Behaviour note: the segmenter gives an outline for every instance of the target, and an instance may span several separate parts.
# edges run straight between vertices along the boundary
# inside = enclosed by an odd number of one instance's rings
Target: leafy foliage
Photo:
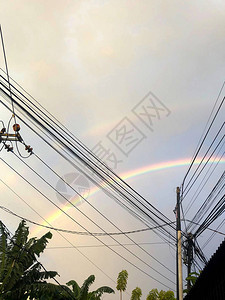
[[[20,222],[20,223],[13,237],[11,239],[3,223],[0,221],[0,299],[7,300],[15,300],[32,299],[71,299],[71,295],[72,293],[68,287],[64,286],[56,285],[45,281],[48,279],[54,278],[58,273],[54,271],[41,271],[41,266],[37,259],[44,250],[49,240],[53,235],[49,232],[39,239],[35,238],[28,239],[29,231],[24,220]]]
[[[149,293],[146,299],[147,300],[175,300],[174,294],[173,291],[165,291],[161,290],[160,292],[156,289],[152,289]]]
[[[131,300],[140,300],[141,296],[142,296],[142,292],[140,288],[138,287],[137,287],[132,291]]]
[[[25,221],[21,221],[12,239],[1,221],[0,224],[0,300],[24,300],[28,299],[43,300],[65,300],[69,299],[80,300],[100,300],[103,293],[114,293],[114,290],[109,287],[105,286],[99,288],[95,291],[89,293],[89,288],[95,279],[94,275],[89,276],[80,288],[75,280],[68,281],[67,286],[59,285],[50,283],[45,280],[49,279],[53,279],[59,274],[54,271],[42,271],[42,266],[37,260],[37,259],[47,246],[48,240],[52,238],[52,234],[49,232],[44,235],[40,238],[32,238],[28,239],[29,231]],[[73,286],[71,290],[68,286]]]
[[[117,282],[117,287],[116,285],[117,290],[121,291],[120,292],[120,300],[122,300],[122,292],[126,290],[128,276],[128,272],[126,270],[122,270],[118,275]]]
[[[196,282],[196,281],[201,273],[201,271],[198,272],[200,273],[195,272],[191,272],[187,278],[186,277],[186,281],[190,280],[191,288]],[[188,289],[186,289],[185,288],[184,293],[188,293]]]
[[[101,287],[94,291],[90,292],[89,293],[89,288],[91,284],[95,281],[95,277],[94,275],[90,275],[84,282],[81,288],[75,280],[70,280],[67,284],[68,286],[72,286],[73,296],[75,300],[100,300],[101,297],[103,293],[114,293],[114,290],[111,288],[107,286],[105,286]]]
[[[117,282],[117,290],[121,291],[125,291],[126,289],[128,276],[128,272],[126,270],[122,270],[118,275]]]
[[[159,294],[157,289],[152,289],[149,293],[146,299],[147,300],[158,300],[158,298]]]

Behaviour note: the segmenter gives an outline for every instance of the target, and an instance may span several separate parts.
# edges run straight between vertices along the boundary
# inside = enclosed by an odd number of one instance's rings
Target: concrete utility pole
[[[181,241],[181,229],[180,210],[180,189],[181,188],[177,187],[177,196],[176,215],[176,221],[177,239],[177,253],[176,257],[177,265],[177,299],[179,300],[183,300],[183,287],[182,268],[182,260]]]

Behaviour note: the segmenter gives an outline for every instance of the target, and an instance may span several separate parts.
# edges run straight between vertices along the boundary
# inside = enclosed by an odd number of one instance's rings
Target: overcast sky
[[[119,175],[129,172],[134,174],[143,167],[161,163],[165,166],[172,161],[191,159],[210,113],[224,80],[225,26],[225,1],[152,1],[124,0],[44,1],[10,1],[0,0],[0,21],[3,31],[10,76],[14,79],[49,111],[71,130],[91,150],[101,141],[102,145],[114,153],[120,162],[114,169]],[[127,182],[170,218],[174,220],[173,211],[176,199],[176,187],[180,185],[188,166],[175,166],[127,178]],[[115,284],[76,250],[66,249],[47,249],[41,260],[49,270],[57,270],[60,275],[59,281],[64,284],[72,278],[81,283],[91,274],[96,274],[96,284],[92,286],[109,285],[115,289]],[[166,289],[163,285],[151,279],[105,248],[78,248],[82,252],[110,277],[115,280],[122,269],[127,269],[129,276],[127,291],[130,293],[137,286],[141,287],[144,299],[151,288]],[[56,209],[11,171],[1,162],[1,178],[45,218],[53,215]],[[92,203],[123,230],[143,229],[142,225],[100,191],[87,198]],[[76,172],[70,165],[58,157],[31,132],[23,126],[21,133],[26,141],[62,176]],[[138,128],[140,142],[131,149],[120,149],[112,142],[114,129],[123,119]],[[18,214],[40,223],[42,220],[5,186],[0,182],[2,192],[0,196],[1,203]],[[159,118],[154,118],[154,124],[151,128],[138,117],[138,110],[140,103],[148,93],[152,93],[161,109]],[[8,152],[2,151],[0,155],[34,183],[59,205],[63,204],[54,191],[50,190]],[[146,250],[175,272],[175,254],[173,249],[166,244],[144,245]],[[119,247],[114,248],[145,271],[174,290],[175,285],[138,261]],[[176,277],[134,246],[128,246],[140,257],[175,282]],[[25,161],[46,176],[53,186],[57,187],[57,179],[32,157]],[[75,246],[99,245],[92,237],[80,237],[66,234],[66,236]],[[79,230],[66,216],[61,215],[51,223],[56,227]],[[156,242],[163,242],[153,233],[140,233],[133,236],[137,243]],[[13,232],[18,224],[18,219],[1,211],[0,216],[3,221]],[[78,206],[108,230],[112,230],[104,221],[85,204]],[[71,246],[54,231],[49,247],[66,247]],[[91,231],[97,231],[96,227],[80,216],[74,209],[70,208],[68,212]],[[205,250],[208,257],[215,251],[222,238],[217,238]],[[0,119],[7,123],[11,116],[1,105],[0,110]],[[46,228],[41,230],[29,224],[34,234],[39,237],[46,232]],[[214,183],[225,167],[220,164]],[[1,49],[0,62],[1,69],[5,69],[3,57]],[[192,217],[198,205],[190,210],[188,218]],[[117,295],[105,296],[105,299],[116,299]],[[129,242],[124,238],[120,238],[121,243]],[[105,242],[115,244],[108,237]],[[208,235],[201,237],[205,241]],[[129,299],[128,293],[124,299]]]

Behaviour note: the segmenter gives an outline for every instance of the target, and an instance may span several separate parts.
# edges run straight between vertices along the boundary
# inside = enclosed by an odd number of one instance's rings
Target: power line
[[[89,217],[84,213],[76,206],[56,189],[31,167],[19,157],[14,153],[15,156],[21,160],[23,164],[24,164],[30,169],[40,178],[50,187],[61,196],[77,210],[83,215],[90,221],[100,229],[104,231],[104,235],[110,236],[112,239],[121,245],[122,245],[121,243],[116,240],[113,236],[108,234],[105,230]],[[124,250],[125,249],[131,254],[145,264],[164,277],[164,276],[148,264],[141,259],[141,258],[125,247],[123,246]],[[157,262],[161,264],[161,265],[172,273],[173,272],[159,261],[153,257]],[[169,223],[164,223],[168,226],[176,222],[173,222]],[[158,227],[152,229],[160,228],[163,228],[164,226],[157,225],[159,226]],[[79,193],[77,192],[79,196],[80,196],[86,201],[83,196]],[[80,223],[76,222],[79,225],[84,229],[86,230]],[[88,232],[89,234],[95,237],[98,235],[92,235],[92,233]],[[151,257],[153,256],[151,255],[150,255]],[[133,240],[132,241],[135,243]]]
[[[99,167],[97,165],[94,166]],[[50,131],[49,134],[51,134]],[[150,202],[149,205],[151,205]],[[159,218],[158,215],[157,217]],[[35,120],[36,120],[36,119],[35,118]],[[40,125],[40,124],[39,123],[39,125]],[[68,142],[68,141],[67,140],[67,142]],[[101,171],[102,171],[102,170],[101,169]],[[104,171],[103,172],[104,174]],[[102,178],[102,177],[101,176],[101,178]],[[103,177],[103,179],[104,179],[104,178]],[[120,193],[121,193],[121,192],[120,191]]]
[[[52,148],[66,160],[82,173],[83,173],[83,171],[69,159],[64,155],[55,147],[45,139],[37,132],[26,122],[20,117],[18,116],[19,119],[27,126],[33,131],[46,143]],[[118,198],[110,192],[110,197],[112,197],[117,201],[119,201]],[[154,223],[158,225],[158,224],[153,218],[149,216],[149,213],[148,216]],[[85,174],[92,182],[93,180],[94,179],[87,174]],[[95,180],[95,183],[98,187],[102,188],[101,184],[100,186]],[[135,212],[130,210],[130,208],[128,208],[131,213],[133,214],[133,213],[137,216]],[[1,102],[6,108],[10,110],[2,101]],[[123,206],[127,207],[126,206],[123,202],[122,206],[125,207]],[[146,212],[145,212],[141,209],[142,212],[146,214]],[[137,205],[133,203],[133,205],[137,207]],[[64,151],[66,150],[64,149],[63,149]],[[106,187],[105,185],[104,189]],[[164,237],[163,239],[165,240]],[[139,209],[140,211],[140,208]],[[169,235],[169,232],[168,233]]]
[[[209,116],[203,131],[198,143],[196,148],[194,152],[194,154],[192,158],[192,160],[194,156],[197,151],[201,141],[207,128],[207,127],[212,116],[214,111],[219,99],[225,84],[225,81],[224,81],[221,88],[219,92],[216,100]]]
[[[193,235],[195,237],[199,236],[207,227],[211,224],[224,212],[225,208],[225,204],[224,199],[225,201],[225,196],[224,194],[221,198],[202,223]]]
[[[76,246],[67,239],[62,233],[58,232],[57,232],[64,240],[70,244],[72,248],[76,250],[95,267],[103,274],[108,278],[114,283],[116,283],[116,281],[111,278],[104,270],[99,267],[86,255],[77,248],[77,246]],[[52,225],[36,211],[31,205],[27,202],[17,193],[8,185],[1,179],[0,180],[13,194],[14,194],[24,203],[36,214],[45,222],[50,226]]]
[[[192,197],[186,209],[185,213],[187,214],[189,211],[191,207],[197,199],[199,195],[200,194],[207,183],[212,175],[219,164],[221,160],[225,154],[225,150],[219,158],[214,167],[210,173],[208,177],[207,176],[212,167],[218,155],[218,154],[214,157],[213,162],[208,169],[206,173],[200,183],[198,187]],[[220,152],[220,151],[222,147],[221,147],[218,152]],[[205,183],[204,181],[205,179]],[[207,177],[207,180],[206,178]]]
[[[117,226],[102,213],[94,206],[80,193],[69,184],[56,172],[47,164],[36,154],[34,152],[35,157],[36,157],[49,169],[59,178],[66,184],[84,200],[90,206],[94,209],[105,219],[118,230],[123,234],[123,233],[119,227]],[[164,267],[171,272],[172,271],[168,268],[153,256],[144,249],[138,245],[135,241],[128,236],[126,237],[148,255],[155,260]],[[164,225],[158,225],[153,228],[150,230],[158,229],[164,227]],[[171,222],[171,224],[174,223],[176,222]],[[149,229],[152,227],[148,227]],[[169,223],[164,223],[167,224]],[[175,275],[173,272],[172,273]]]
[[[36,114],[40,120],[46,124],[48,128],[45,126],[36,118],[16,101],[13,99],[14,102],[30,117],[40,126],[45,130],[59,142],[69,151],[93,171],[104,181],[109,185],[112,186],[112,181],[117,185],[124,190],[124,188],[119,182],[121,182],[133,192],[135,193],[143,200],[169,221],[171,221],[153,206],[136,191],[125,182],[121,178],[105,165],[102,161],[95,157],[101,165],[108,169],[110,174],[106,172],[97,164],[92,160],[92,161],[85,155],[87,154],[82,153],[81,150],[76,147],[76,154],[72,149],[67,146],[69,145],[74,147],[70,140],[65,138],[65,134],[63,131],[63,134],[56,130],[55,126],[54,127],[44,118],[37,113],[34,109],[30,107],[21,99],[16,95],[15,95],[18,99],[32,111],[32,113]],[[150,212],[162,220],[162,218],[157,215],[152,211]],[[59,137],[65,140],[68,145],[63,142],[59,138]],[[134,197],[127,189],[126,191],[130,196]],[[105,175],[110,178],[110,181],[106,180]],[[120,181],[116,181],[112,175],[117,177],[116,178]],[[55,125],[57,125],[55,122],[50,119],[51,122]],[[23,95],[28,101],[34,105],[32,102]],[[93,156],[93,153],[89,150],[88,150],[91,155]],[[83,158],[77,154],[80,153],[83,157]],[[96,167],[98,169],[92,169]],[[136,198],[137,202],[139,200]],[[78,144],[81,146],[83,145]],[[101,173],[100,175],[99,170]],[[84,149],[87,150],[87,148]],[[90,164],[91,161],[91,165]]]
[[[207,164],[210,160],[217,149],[223,140],[225,136],[224,134],[223,136],[218,143],[213,151],[207,159],[203,166],[196,177],[192,183],[189,188],[184,195],[182,199],[184,199],[190,191],[193,186],[206,166]],[[225,143],[225,142],[223,142],[222,147]]]
[[[195,154],[187,171],[185,175],[182,183],[182,187],[184,187],[184,184],[187,177],[194,163],[194,162],[202,147],[202,146],[206,139],[208,134],[209,133],[216,118],[224,102],[225,98],[225,97],[224,97],[221,102],[211,122],[209,127],[208,128],[207,132],[205,134],[203,139],[202,140],[202,141],[199,146]],[[182,199],[181,200],[182,202]]]
[[[221,194],[225,186],[225,182],[224,184],[225,178],[225,171],[224,171],[209,194],[206,199],[202,204],[198,210],[195,214],[192,220],[199,223],[202,218],[204,213],[205,215],[212,205],[216,200],[219,195],[220,194]],[[189,227],[189,229],[191,225],[190,223]]]
[[[118,188],[113,185],[111,180],[116,181],[111,177],[110,181],[106,180],[103,175],[99,174],[97,175],[101,178],[102,182],[105,182],[106,186],[99,185],[100,187],[104,189],[108,186],[113,190],[113,192],[119,193],[123,198],[137,208],[143,213],[146,214],[146,211],[145,211],[138,206],[133,201],[129,196],[130,195],[131,196],[140,204],[144,206],[144,208],[149,210],[149,208],[138,200],[138,198],[133,195],[129,192],[125,191],[128,195],[124,194],[124,192],[120,190],[120,188],[122,188],[120,184],[119,185],[119,191]],[[29,115],[36,122],[51,135],[61,144],[72,154],[79,159],[84,162],[82,158],[81,158],[70,148],[63,142],[62,142],[56,137],[55,132],[53,133],[42,124],[35,118],[25,109],[17,102],[15,100],[15,103]],[[76,165],[76,167],[80,172],[84,174],[93,182],[98,185],[97,181],[93,181],[93,176],[88,176],[86,172],[85,174],[83,170]],[[152,214],[158,218],[163,221],[164,220],[151,210],[150,210]],[[148,213],[148,217],[156,224],[159,225],[159,223],[154,220]],[[96,170],[91,166],[89,166],[92,171],[96,173]],[[61,156],[62,154],[54,148]],[[166,229],[163,230],[170,234]],[[48,146],[49,144],[52,148],[52,145],[48,143]],[[33,130],[33,127],[29,129]],[[89,162],[85,162],[86,165]],[[152,205],[148,202],[151,207]],[[62,136],[61,133],[60,136]],[[87,160],[90,161],[90,159]],[[40,135],[39,136],[42,138]]]
[[[48,197],[36,187],[31,183],[22,175],[6,162],[1,158],[0,158],[4,163],[8,165],[8,167],[9,167],[26,182],[30,185],[37,191],[45,198],[55,206],[66,215],[74,222],[87,231],[91,234],[91,232],[89,231],[82,225],[78,222],[72,217],[64,211]],[[170,289],[170,287],[163,283],[159,280],[155,278],[130,261],[112,248],[108,246],[96,236],[92,236],[96,239],[101,243],[104,244],[104,245],[118,256],[137,269],[149,277],[161,284]],[[149,268],[153,269],[155,272],[159,274],[166,279],[174,284],[174,282],[172,281],[164,275],[155,269],[150,265],[145,262],[129,250],[130,249],[125,248],[129,253],[130,251],[132,255],[136,257],[141,261],[146,264]],[[116,241],[111,235],[111,238],[115,240],[118,244],[120,242]]]
[[[206,152],[202,158],[196,169],[193,174],[189,181],[186,185],[185,189],[182,191],[185,192],[191,182],[201,165],[204,161],[207,156],[208,153],[211,148],[219,135],[225,124],[225,123],[224,121],[220,128],[213,140],[208,148]],[[223,137],[222,140],[224,137],[223,135]]]
[[[168,226],[168,224],[157,226],[151,228],[147,228],[129,231],[123,232],[108,232],[104,233],[100,232],[96,233],[96,232],[93,233],[76,231],[59,228],[57,228],[41,224],[26,218],[19,215],[7,208],[3,206],[0,206],[0,209],[22,220],[24,220],[37,226],[61,232],[79,235],[85,235],[98,236],[102,236],[123,235],[135,233],[143,232],[159,228],[159,227]],[[175,222],[176,221],[172,222],[175,223]],[[131,244],[134,245],[136,244]]]
[[[218,231],[218,230],[207,227],[206,229],[215,232],[213,233],[217,233],[221,235],[225,236],[225,233]],[[201,225],[201,224],[187,219],[185,220],[196,225]],[[225,220],[221,221],[224,222],[225,222]]]
[[[8,81],[10,96],[12,99],[12,94],[11,90],[10,79],[9,74],[7,61],[5,49],[3,37],[2,28],[0,23],[0,29],[1,41],[3,50],[3,54],[5,63],[6,71]],[[16,124],[16,119],[14,109],[14,105],[13,100],[11,102],[12,106],[13,116]]]
[[[225,223],[225,219],[223,219],[217,227],[216,230],[212,230],[213,232],[207,240],[202,247],[202,249],[204,249],[214,237],[216,234],[217,233],[224,235],[225,235],[224,233],[218,231],[218,229],[220,229],[223,225]],[[208,227],[207,229],[209,229]]]
[[[105,246],[103,245],[84,245],[80,246],[75,246],[78,248],[101,248]],[[70,249],[74,247],[62,246],[55,246],[54,247],[50,247],[46,248],[46,250],[49,249],[47,250],[62,249]],[[164,244],[164,245],[167,243],[161,242],[151,242],[153,243],[149,242],[151,243],[139,243],[139,245],[160,245]],[[108,246],[114,247],[118,247],[121,245],[116,244],[112,244]],[[128,246],[133,246],[133,244],[131,243],[125,243],[127,244],[122,244]]]

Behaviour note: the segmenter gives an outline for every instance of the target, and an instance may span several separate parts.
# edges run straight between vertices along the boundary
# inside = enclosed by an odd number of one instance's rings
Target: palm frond
[[[29,230],[27,226],[25,226],[26,224],[27,223],[23,220],[22,220],[19,225],[10,243],[12,250],[13,251],[17,250],[18,251],[27,241],[29,233]]]
[[[107,294],[115,293],[113,289],[107,286],[103,286],[99,288],[93,292],[92,293],[94,297],[92,298],[95,299],[100,299],[104,292],[105,293],[109,293]]]
[[[6,258],[7,250],[7,234],[5,230],[5,228],[2,223],[1,221],[0,224],[0,281],[1,283],[5,276],[6,264],[7,256]]]
[[[51,232],[48,232],[39,239],[37,241],[35,238],[35,241],[29,249],[29,251],[30,251],[37,255],[38,256],[40,256],[40,253],[43,252],[47,245],[48,241],[48,240],[52,238],[52,236]]]
[[[80,293],[79,300],[86,300],[87,298],[89,288],[91,284],[95,281],[95,277],[94,275],[90,275],[84,282],[80,290]]]
[[[80,298],[79,297],[81,288],[80,287],[76,281],[75,280],[71,280],[65,284],[69,285],[67,286],[72,286],[73,294],[76,299]]]

